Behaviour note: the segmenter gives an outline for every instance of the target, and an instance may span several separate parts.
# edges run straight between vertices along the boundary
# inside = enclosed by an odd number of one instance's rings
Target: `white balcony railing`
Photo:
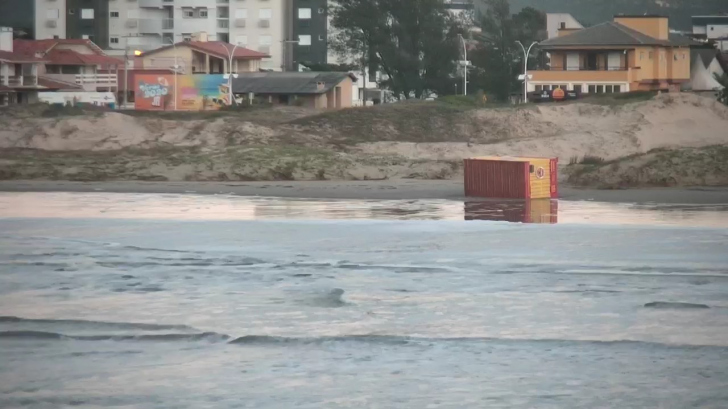
[[[99,88],[107,88],[116,87],[118,83],[118,78],[117,74],[105,74],[46,74],[44,77],[82,86],[86,91],[95,91]]]

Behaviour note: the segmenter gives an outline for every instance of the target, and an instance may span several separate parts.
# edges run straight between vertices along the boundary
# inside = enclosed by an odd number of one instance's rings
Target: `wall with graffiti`
[[[224,79],[222,75],[209,74],[191,75],[177,75],[175,84],[175,76],[171,74],[137,74],[134,79],[135,93],[135,109],[140,110],[186,110],[190,111],[209,110],[215,110],[228,103],[228,80]]]

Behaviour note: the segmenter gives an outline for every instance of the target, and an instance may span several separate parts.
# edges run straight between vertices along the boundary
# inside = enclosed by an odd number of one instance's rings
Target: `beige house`
[[[539,43],[539,47],[550,55],[550,64],[545,69],[529,70],[529,92],[536,92],[560,89],[584,94],[660,90],[670,90],[679,91],[682,84],[690,80],[690,40],[682,36],[669,33],[668,17],[643,15],[635,16],[620,16],[611,21],[587,28],[559,28],[557,37]]]
[[[347,108],[353,105],[353,91],[357,78],[353,74],[345,72],[260,72],[240,74],[233,82],[233,93],[244,100],[256,100],[275,104],[296,105],[319,109],[334,109]]]
[[[232,73],[256,72],[260,70],[262,60],[270,57],[269,55],[225,42],[219,41],[207,41],[206,33],[199,33],[190,41],[185,41],[163,47],[143,53],[137,60],[135,69],[173,69],[177,65],[179,74],[222,74],[230,72],[229,67],[231,53],[232,55]]]

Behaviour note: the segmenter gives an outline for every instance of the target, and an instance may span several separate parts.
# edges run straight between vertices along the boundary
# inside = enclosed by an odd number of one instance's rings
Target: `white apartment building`
[[[173,42],[190,40],[194,33],[205,32],[210,41],[225,41],[272,55],[262,64],[261,69],[280,70],[283,62],[282,50],[284,46],[286,27],[286,9],[284,5],[291,0],[110,0],[109,39],[111,49],[125,50],[151,50]]]
[[[35,0],[36,4],[35,11],[35,39],[51,39],[55,38],[66,39],[66,0]]]
[[[710,40],[714,41],[717,48],[722,51],[728,51],[728,15],[722,15],[718,16],[692,16],[693,32],[693,36],[697,39],[705,41]]]

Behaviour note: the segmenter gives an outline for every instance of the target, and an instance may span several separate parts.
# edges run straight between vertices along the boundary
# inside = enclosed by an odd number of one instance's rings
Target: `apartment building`
[[[327,63],[328,51],[328,0],[293,0],[293,21],[292,26],[293,54],[292,56],[295,66],[303,62],[309,62],[319,64]]]

